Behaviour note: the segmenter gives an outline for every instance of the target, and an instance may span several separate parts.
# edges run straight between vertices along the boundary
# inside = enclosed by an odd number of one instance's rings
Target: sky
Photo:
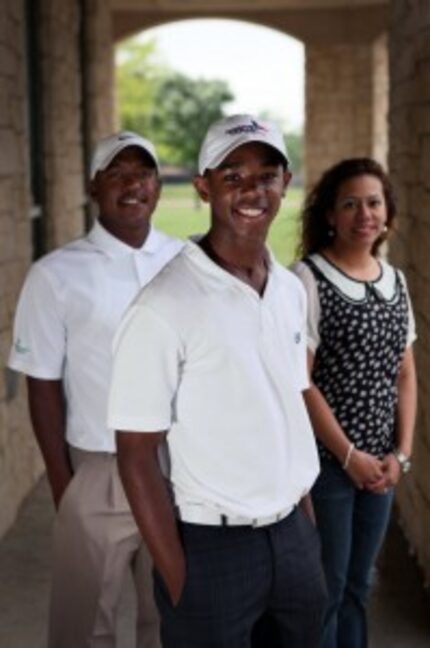
[[[301,42],[273,29],[237,21],[213,19],[197,19],[177,22],[147,30],[140,35],[140,40],[155,39],[161,61],[192,78],[221,79],[227,81],[235,97],[235,101],[226,106],[226,112],[248,112],[259,115],[264,113],[279,122],[287,132],[301,130],[304,120],[304,48]]]

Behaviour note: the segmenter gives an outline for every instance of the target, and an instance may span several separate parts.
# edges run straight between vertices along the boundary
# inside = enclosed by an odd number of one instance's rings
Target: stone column
[[[390,164],[391,174],[398,193],[399,205],[398,234],[390,246],[392,260],[404,269],[407,277],[417,322],[418,340],[415,345],[419,390],[419,402],[412,472],[403,479],[397,490],[397,502],[405,532],[424,570],[426,581],[430,584],[430,388],[428,378],[430,371],[430,111],[430,4],[424,0],[391,0],[390,69],[391,86],[389,123],[390,143]]]
[[[114,68],[114,47],[112,31],[112,14],[107,0],[84,0],[83,4],[82,27],[84,65],[82,70],[83,106],[83,156],[85,163],[85,188],[87,192],[87,217],[89,221],[96,215],[95,207],[90,201],[88,195],[89,172],[91,156],[96,143],[100,138],[116,130],[114,93],[115,89]]]
[[[305,157],[306,181],[307,187],[312,186],[324,170],[341,159],[354,156],[373,156],[384,164],[386,160],[386,127],[388,76],[385,38],[381,37],[374,42],[362,44],[310,45],[306,46],[306,112]]]
[[[112,31],[112,16],[109,6],[109,2],[105,0],[86,0],[85,7],[84,27],[85,33],[85,51],[86,57],[84,74],[85,84],[85,101],[87,108],[87,135],[89,142],[89,151],[93,148],[99,138],[112,132],[116,125],[114,101],[114,45]]]
[[[114,122],[113,95],[113,52],[110,2],[101,0],[40,0],[40,41],[42,45],[42,69],[44,110],[46,201],[48,247],[56,247],[82,234],[86,226],[85,210],[87,203],[87,171],[93,146],[99,137],[112,131]]]
[[[0,0],[0,41],[0,363],[0,537],[14,520],[20,502],[42,471],[40,457],[31,433],[27,415],[25,389],[18,389],[18,381],[23,388],[23,381],[7,371],[6,366],[12,336],[11,329],[18,294],[31,257],[31,241],[29,179],[27,166],[28,152],[25,75],[26,62],[25,45],[25,26],[22,3],[14,0]]]
[[[76,0],[65,2],[61,0],[40,0],[39,24],[41,51],[41,70],[43,106],[44,139],[45,185],[48,248],[54,248],[80,235],[84,230],[83,209],[84,200],[81,119],[81,90],[79,37],[80,19],[80,3]]]
[[[47,220],[48,248],[54,248],[84,232],[84,121],[87,128],[86,136],[91,144],[113,128],[113,61],[109,2],[98,0],[39,0],[38,22],[30,27],[39,30],[40,52],[31,52],[39,59],[41,84],[39,97],[42,104],[43,122],[42,137],[45,192],[44,216]],[[26,80],[27,65],[25,3],[14,0],[0,0],[0,322],[0,537],[13,521],[20,503],[43,471],[43,465],[29,422],[24,379],[5,369],[12,337],[12,323],[19,291],[32,259],[30,208],[31,204],[29,173],[28,90]],[[87,120],[83,119],[83,98],[87,109]]]

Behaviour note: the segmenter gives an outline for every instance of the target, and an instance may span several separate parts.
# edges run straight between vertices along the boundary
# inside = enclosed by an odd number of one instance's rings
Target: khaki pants
[[[49,648],[115,648],[116,615],[126,572],[131,567],[136,588],[138,603],[137,648],[160,648],[158,613],[153,598],[152,567],[150,557],[136,526],[118,475],[116,456],[106,453],[85,452],[71,448],[71,456],[75,474],[61,501],[55,522],[53,555],[54,559],[49,631]]]

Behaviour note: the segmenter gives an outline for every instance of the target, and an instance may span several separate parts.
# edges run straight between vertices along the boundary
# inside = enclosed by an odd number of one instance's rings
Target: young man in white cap
[[[108,421],[117,431],[119,469],[134,515],[155,562],[155,594],[161,617],[162,648],[249,648],[254,625],[263,614],[270,614],[276,622],[279,647],[310,648],[318,645],[325,590],[316,529],[303,508],[319,468],[313,435],[301,393],[308,385],[306,361],[306,308],[304,292],[296,278],[273,259],[264,243],[291,177],[282,133],[274,125],[246,115],[235,115],[211,126],[202,145],[195,185],[200,197],[211,205],[211,227],[199,241],[189,241],[183,249],[140,294],[117,332]],[[167,440],[167,462],[159,464],[159,451],[166,451]]]
[[[29,404],[33,428],[45,462],[56,510],[54,533],[54,560],[49,629],[49,648],[81,648],[88,646],[111,648],[115,647],[116,614],[126,571],[132,566],[139,604],[135,645],[141,648],[160,648],[159,621],[152,594],[151,561],[131,513],[118,476],[114,432],[106,425],[108,391],[111,369],[111,347],[115,330],[124,312],[138,292],[181,249],[182,244],[153,229],[150,220],[160,194],[159,168],[153,144],[137,134],[124,131],[101,140],[95,150],[91,166],[91,196],[98,206],[98,218],[88,235],[49,254],[33,265],[23,287],[16,314],[13,345],[9,363],[10,367],[27,375]]]

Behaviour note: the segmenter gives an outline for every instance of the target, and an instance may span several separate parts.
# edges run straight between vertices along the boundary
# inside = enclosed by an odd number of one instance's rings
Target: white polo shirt
[[[140,294],[119,328],[115,342],[113,376],[109,405],[109,425],[120,430],[147,432],[167,430],[171,482],[177,507],[201,506],[224,515],[254,517],[269,516],[294,505],[312,486],[319,468],[314,438],[302,396],[302,390],[308,386],[306,359],[306,300],[303,288],[295,276],[272,260],[267,285],[262,298],[250,287],[212,262],[196,243],[189,241],[184,248]]]
[[[14,328],[14,340],[9,359],[9,367],[36,378],[51,380],[63,379],[67,403],[66,439],[72,445],[83,450],[115,452],[114,431],[106,426],[107,403],[112,361],[112,342],[115,331],[125,311],[139,291],[183,247],[183,243],[152,229],[140,250],[130,247],[106,231],[97,221],[86,238],[76,240],[38,260],[31,268],[23,287],[17,307]]]

